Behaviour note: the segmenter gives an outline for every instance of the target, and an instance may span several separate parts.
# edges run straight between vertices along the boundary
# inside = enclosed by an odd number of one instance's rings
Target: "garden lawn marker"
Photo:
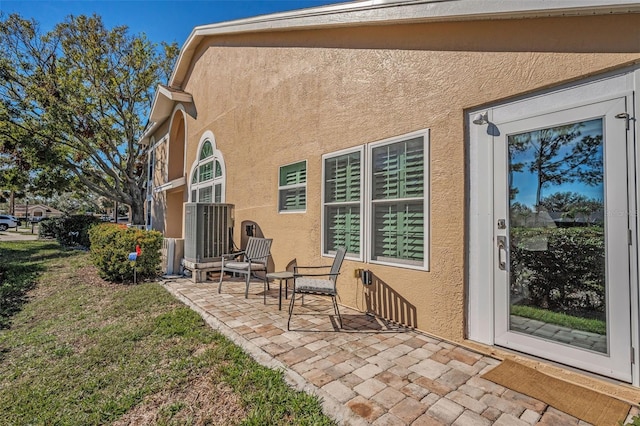
[[[135,252],[133,252],[129,253],[128,260],[132,262],[133,262],[134,276],[134,284],[137,284],[136,267],[136,263],[137,259],[141,254],[141,250],[140,245],[136,245]]]

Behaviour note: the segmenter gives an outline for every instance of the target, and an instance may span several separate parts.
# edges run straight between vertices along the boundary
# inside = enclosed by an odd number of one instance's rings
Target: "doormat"
[[[511,360],[506,359],[498,366],[486,373],[482,377],[510,389],[524,394],[539,400],[557,409],[594,425],[615,425],[620,421],[624,422],[631,407],[629,404],[601,393],[558,379]]]

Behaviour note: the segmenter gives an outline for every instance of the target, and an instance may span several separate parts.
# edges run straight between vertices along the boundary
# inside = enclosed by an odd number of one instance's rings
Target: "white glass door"
[[[496,344],[625,381],[631,381],[630,298],[630,237],[628,180],[630,176],[627,154],[627,97],[621,97],[500,123],[490,123],[494,144],[493,167],[494,239],[495,315],[494,340]]]

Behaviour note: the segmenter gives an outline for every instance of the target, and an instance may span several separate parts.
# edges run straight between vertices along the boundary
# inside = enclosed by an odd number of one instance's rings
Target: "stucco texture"
[[[635,15],[592,17],[398,25],[209,37],[199,47],[182,89],[192,95],[198,117],[186,116],[186,173],[195,159],[198,142],[205,131],[212,131],[226,166],[226,202],[235,204],[236,239],[240,241],[240,223],[245,220],[255,221],[264,235],[274,239],[272,252],[276,269],[283,269],[293,257],[301,264],[329,264],[331,259],[321,257],[321,155],[422,129],[430,129],[429,177],[429,271],[423,271],[346,261],[339,282],[340,303],[363,310],[367,300],[377,300],[375,308],[394,319],[455,342],[465,339],[465,228],[466,148],[464,110],[516,96],[639,61],[640,19]],[[306,213],[278,214],[278,167],[301,160],[308,160]],[[353,273],[355,268],[371,269],[376,278],[375,292],[365,289]],[[400,306],[403,312],[396,312],[392,306]]]

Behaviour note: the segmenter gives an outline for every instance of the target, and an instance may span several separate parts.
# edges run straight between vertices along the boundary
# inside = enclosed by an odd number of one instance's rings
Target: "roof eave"
[[[275,31],[288,31],[306,29],[340,27],[355,25],[384,25],[400,23],[414,23],[450,21],[531,18],[544,17],[598,15],[619,13],[640,12],[640,5],[637,0],[456,0],[365,0],[260,16],[238,20],[199,26],[193,30],[182,48],[170,81],[171,87],[182,87],[183,81],[195,50],[201,41],[207,36]]]

